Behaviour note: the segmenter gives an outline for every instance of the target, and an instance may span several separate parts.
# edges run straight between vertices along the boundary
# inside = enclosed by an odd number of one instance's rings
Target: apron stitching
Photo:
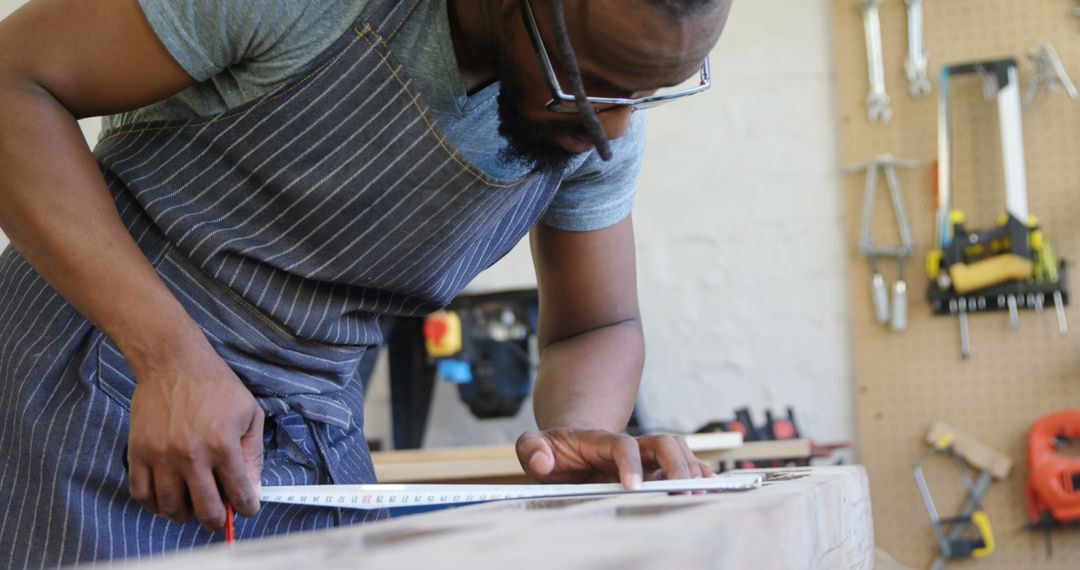
[[[389,46],[382,37],[375,32],[369,24],[365,24],[363,31],[356,27],[355,31],[368,42],[373,51],[377,53],[390,73],[408,95],[421,116],[429,131],[434,137],[439,147],[448,153],[453,161],[455,162],[478,181],[490,187],[499,188],[514,188],[525,182],[524,180],[506,183],[496,181],[460,157],[455,149],[446,144],[446,139],[436,129],[435,122],[429,117],[427,108],[421,103],[419,97],[402,77],[398,73],[382,51],[377,46],[382,46],[388,50]],[[374,42],[369,36],[375,37]]]

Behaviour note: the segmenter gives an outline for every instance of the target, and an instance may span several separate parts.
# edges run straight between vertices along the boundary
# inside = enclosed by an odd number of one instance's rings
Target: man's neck
[[[459,71],[467,93],[472,94],[493,82],[496,78],[495,54],[496,44],[493,26],[492,3],[487,0],[448,0],[448,14],[452,40]]]

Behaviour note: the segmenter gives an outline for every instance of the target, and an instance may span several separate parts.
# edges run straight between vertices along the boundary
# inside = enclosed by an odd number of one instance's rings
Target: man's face
[[[690,19],[674,23],[663,11],[642,0],[565,0],[567,30],[576,55],[586,93],[591,96],[635,98],[649,95],[664,86],[675,85],[698,73],[705,57],[718,38],[728,11],[728,2],[721,2]],[[593,145],[579,117],[552,113],[546,109],[551,91],[523,20],[518,0],[504,0],[498,42],[497,73],[502,85],[499,101],[500,132],[509,142],[508,157],[531,165],[537,170],[562,168],[573,155],[593,150]],[[534,0],[532,4],[540,32],[564,92],[572,91],[566,73],[559,62],[553,12],[547,0]],[[625,133],[629,125],[631,109],[618,108],[597,115],[610,139],[616,139]]]

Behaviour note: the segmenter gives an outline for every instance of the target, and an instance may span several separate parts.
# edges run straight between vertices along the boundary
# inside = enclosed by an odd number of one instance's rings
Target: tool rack
[[[910,301],[908,331],[899,335],[876,323],[867,286],[871,279],[870,265],[858,253],[865,179],[838,174],[845,202],[855,390],[861,460],[869,470],[877,544],[907,566],[927,568],[937,555],[937,544],[911,471],[912,462],[924,451],[927,428],[940,419],[1006,452],[1016,464],[1010,477],[990,487],[983,502],[1000,530],[995,554],[962,566],[982,570],[1028,568],[1075,568],[1080,566],[1080,542],[1074,532],[1055,539],[1053,559],[1046,561],[1044,537],[1019,530],[1026,521],[1027,434],[1033,420],[1080,401],[1080,334],[1061,335],[1051,299],[1044,299],[1047,314],[1019,311],[1020,329],[1012,332],[1002,315],[971,314],[972,358],[965,362],[960,353],[957,320],[935,315],[926,295],[930,282],[920,264],[935,241],[935,205],[932,169],[898,170],[916,247],[907,275]],[[837,107],[841,151],[837,167],[864,162],[882,152],[931,164],[937,157],[938,79],[942,64],[1010,58],[1019,60],[1020,86],[1026,89],[1036,68],[1026,58],[1036,37],[1049,40],[1074,79],[1080,78],[1080,20],[1070,13],[1077,3],[1066,0],[923,0],[925,42],[934,93],[914,100],[907,91],[907,7],[904,0],[883,0],[879,5],[886,79],[893,117],[887,124],[868,121],[866,102],[868,83],[864,18],[859,1],[835,0],[833,4]],[[1063,257],[1074,261],[1080,254],[1080,105],[1062,91],[1040,94],[1023,118],[1029,208]],[[972,228],[993,227],[1002,211],[1003,167],[996,105],[985,100],[979,80],[954,84],[953,98],[978,103],[955,108],[954,178],[955,182],[979,190],[958,192],[955,206],[967,214]],[[941,456],[925,465],[927,477],[946,486],[935,489],[935,498],[948,513],[960,506],[964,492],[955,475],[956,465]],[[888,208],[879,208],[873,225],[880,235],[896,235],[895,221]],[[1080,323],[1080,303],[1066,305],[1067,322]],[[997,303],[997,293],[984,302]]]

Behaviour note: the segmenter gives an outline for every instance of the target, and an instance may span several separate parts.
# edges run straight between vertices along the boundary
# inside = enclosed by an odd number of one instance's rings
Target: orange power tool
[[[1040,418],[1032,427],[1029,434],[1029,478],[1027,484],[1027,498],[1031,527],[1045,527],[1080,522],[1080,458],[1066,456],[1058,453],[1059,446],[1080,438],[1080,410],[1066,410]]]

